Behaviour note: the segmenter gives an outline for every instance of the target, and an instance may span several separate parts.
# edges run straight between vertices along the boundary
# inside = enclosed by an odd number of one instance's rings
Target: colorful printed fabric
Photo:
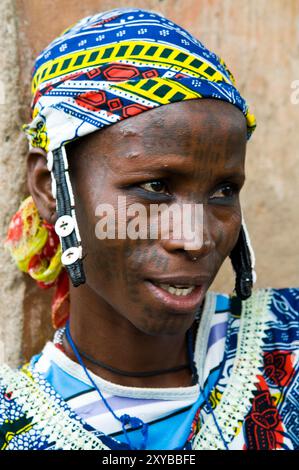
[[[248,109],[248,105],[236,88],[234,79],[223,60],[207,49],[192,35],[160,14],[137,9],[117,9],[85,18],[74,25],[57,38],[38,56],[33,70],[32,87],[32,122],[24,127],[26,133],[32,146],[51,151],[70,141],[127,118],[162,105],[185,100],[203,98],[213,98],[226,101],[238,107],[246,117],[249,137],[255,127],[255,119]]]
[[[66,270],[63,267],[61,261],[61,245],[53,226],[41,218],[36,207],[32,197],[28,196],[21,204],[19,209],[15,214],[10,222],[5,245],[10,251],[20,270],[29,274],[37,283],[40,288],[47,289],[55,286],[55,293],[52,300],[52,323],[54,328],[58,328],[64,324],[69,314],[69,282]]]
[[[260,289],[255,291],[252,297],[241,304],[236,296],[208,293],[198,328],[195,355],[199,379],[197,391],[191,387],[172,389],[149,389],[119,386],[94,376],[108,398],[117,403],[115,413],[130,409],[148,420],[150,431],[149,448],[161,449],[208,450],[218,449],[241,450],[299,450],[299,347],[298,315],[299,311],[299,289]],[[36,356],[20,371],[14,371],[5,366],[0,369],[0,449],[128,449],[127,444],[121,433],[116,429],[113,416],[105,413],[99,396],[97,409],[95,392],[89,385],[79,366],[68,358],[54,345],[56,338],[53,343],[48,343],[40,354]],[[176,400],[183,389],[185,394],[181,404]],[[138,445],[138,431],[134,431],[134,442]],[[153,411],[153,400],[157,400],[157,410]],[[222,433],[222,438],[215,424],[215,418]]]

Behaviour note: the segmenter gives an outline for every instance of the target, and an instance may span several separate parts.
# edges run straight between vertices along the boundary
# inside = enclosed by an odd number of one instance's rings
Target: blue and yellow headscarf
[[[248,139],[256,126],[254,115],[250,113],[247,104],[236,88],[234,78],[222,59],[208,49],[192,35],[176,24],[157,13],[138,9],[117,9],[85,18],[66,30],[37,57],[33,70],[32,85],[32,122],[22,127],[29,140],[30,147],[38,147],[50,152],[63,146],[69,142],[122,120],[163,105],[190,99],[213,98],[228,102],[239,108],[247,120]],[[61,246],[53,227],[40,218],[33,200],[30,196],[23,202],[11,222],[6,244],[21,270],[27,272],[44,288],[56,285],[56,294],[53,303],[53,324],[57,327],[64,323],[68,313],[68,279],[61,262]]]
[[[234,78],[221,58],[208,50],[191,34],[159,14],[137,9],[117,9],[83,19],[65,31],[46,48],[38,57],[34,66],[32,82],[32,123],[23,127],[32,146],[42,147],[47,151],[55,149],[68,142],[124,119],[159,106],[179,101],[200,98],[213,98],[227,101],[238,107],[246,117],[249,137],[255,127],[255,118],[249,111],[246,103],[236,88]]]

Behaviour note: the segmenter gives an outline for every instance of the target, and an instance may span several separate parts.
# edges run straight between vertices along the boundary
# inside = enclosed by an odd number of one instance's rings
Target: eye
[[[155,180],[148,182],[138,185],[142,188],[147,191],[157,193],[168,193],[167,190],[166,184],[161,180]]]
[[[230,199],[234,197],[238,192],[238,188],[236,185],[232,184],[225,184],[214,192],[210,198],[211,199],[219,199],[228,198]]]

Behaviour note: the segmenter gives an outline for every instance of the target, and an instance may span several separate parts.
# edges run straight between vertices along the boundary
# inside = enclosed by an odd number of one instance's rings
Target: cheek
[[[100,222],[104,219],[104,215],[100,210],[100,204],[109,204],[115,215],[116,223],[118,219],[117,204],[117,199],[118,193],[106,184],[105,189],[100,196],[98,192],[89,192],[85,197],[80,199],[78,206],[77,215],[78,223],[82,240],[85,272],[89,286],[109,302],[113,301],[117,302],[117,298],[123,290],[124,286],[131,286],[133,291],[136,284],[136,280],[141,262],[133,263],[130,255],[137,241],[117,238],[117,229],[115,233],[115,238],[110,238],[98,239],[99,227],[101,227],[101,232],[106,232],[107,226]],[[136,291],[127,293],[128,296],[136,297]],[[95,210],[98,208],[99,212]]]
[[[218,254],[224,258],[229,255],[229,254],[235,245],[237,241],[240,229],[241,223],[241,210],[239,204],[234,208],[217,209],[217,211],[214,211],[213,230],[215,243]]]
[[[143,303],[143,300],[140,291],[140,269],[144,261],[143,249],[140,250],[140,257],[135,252],[139,241],[121,240],[97,240],[86,259],[86,268],[85,268],[88,285],[103,299],[116,310],[123,313],[126,317],[126,306],[130,306],[131,315],[135,315],[136,309],[138,310]]]
[[[119,258],[119,245],[118,240],[101,240],[97,237],[96,228],[100,218],[97,214],[96,210],[99,204],[113,204],[112,192],[106,177],[100,178],[95,177],[88,182],[84,177],[74,184],[74,191],[76,214],[79,230],[82,241],[84,264],[85,273],[87,277],[87,282],[93,284],[102,285],[105,290],[118,271],[117,267]],[[85,184],[81,181],[84,180]]]
[[[230,221],[229,226],[229,238],[228,242],[229,248],[229,254],[237,242],[241,225],[242,220],[241,215],[241,211],[238,211],[233,214]]]

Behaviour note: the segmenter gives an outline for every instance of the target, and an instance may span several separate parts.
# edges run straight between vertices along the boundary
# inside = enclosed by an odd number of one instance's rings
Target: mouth
[[[196,282],[195,280],[181,279],[165,280],[152,280],[147,279],[145,282],[151,294],[161,303],[161,302],[167,307],[178,313],[194,313],[195,308],[200,306],[203,300],[206,289],[206,282]]]
[[[178,285],[162,284],[163,283],[159,284],[154,284],[158,287],[176,296],[186,296],[195,290],[194,289],[198,286],[189,286],[191,287]]]

